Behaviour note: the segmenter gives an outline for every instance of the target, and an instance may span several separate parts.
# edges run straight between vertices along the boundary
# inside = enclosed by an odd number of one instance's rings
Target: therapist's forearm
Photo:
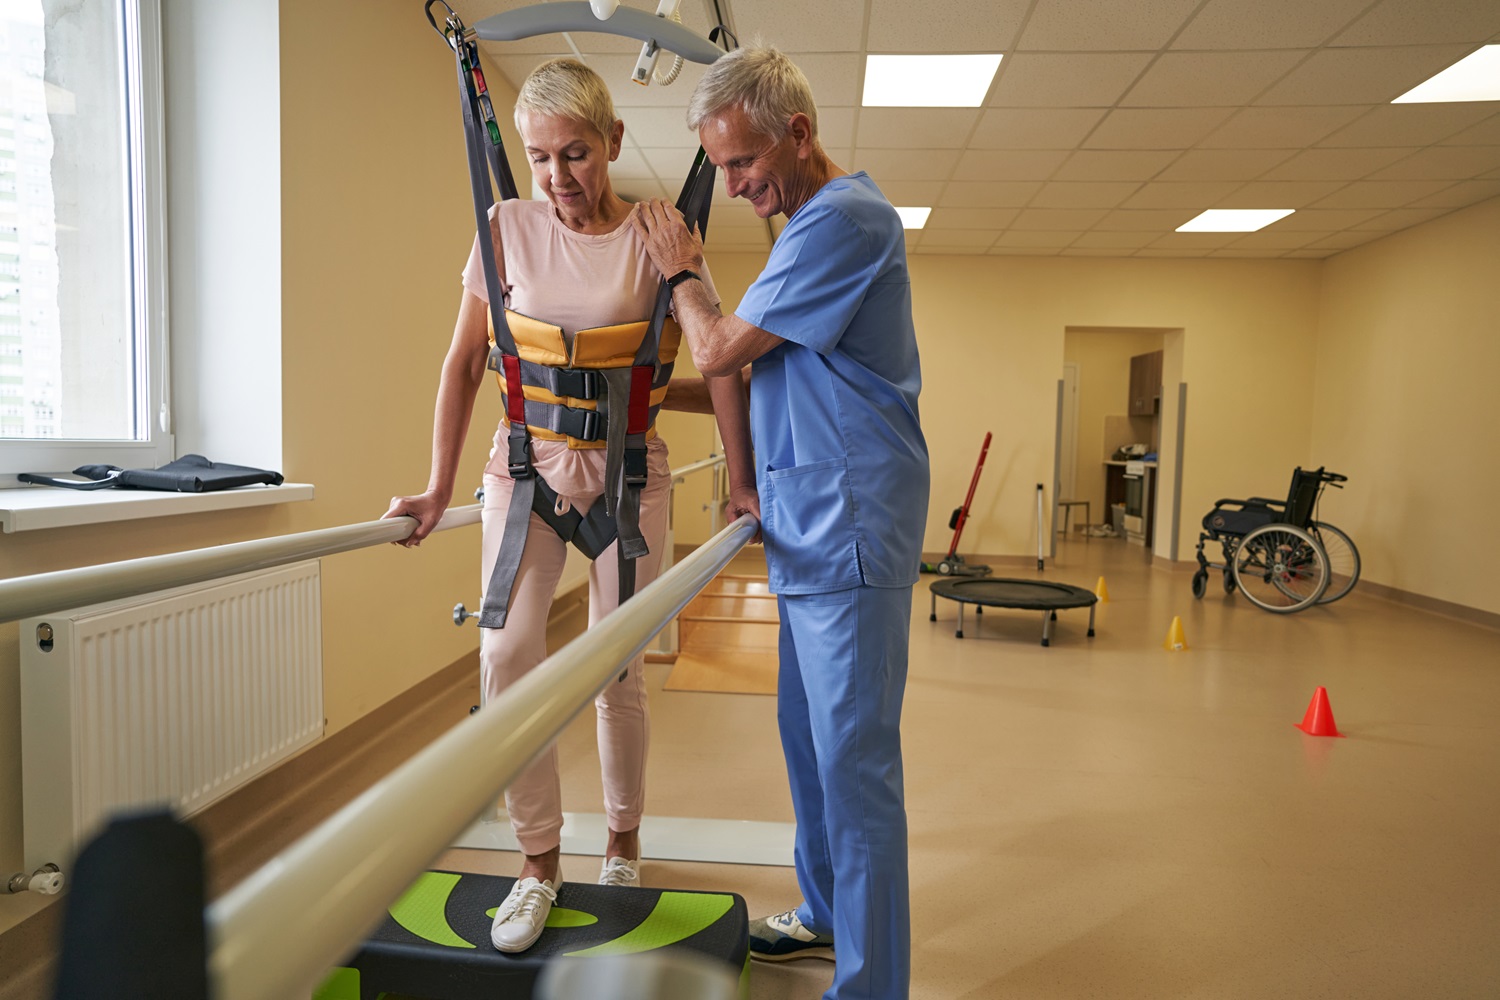
[[[731,489],[754,489],[756,484],[749,421],[748,400],[745,383],[740,372],[730,375],[705,378],[713,404],[715,416],[724,446],[727,470]]]
[[[760,330],[732,315],[724,316],[710,296],[705,285],[701,281],[689,280],[678,283],[673,293],[673,312],[687,340],[695,365],[703,375],[716,377],[734,374],[781,342],[780,338]]]

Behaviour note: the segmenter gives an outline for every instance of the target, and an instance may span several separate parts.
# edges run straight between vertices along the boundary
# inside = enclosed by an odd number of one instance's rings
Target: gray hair
[[[817,139],[817,110],[809,83],[801,70],[783,53],[771,47],[744,47],[727,53],[710,66],[695,89],[688,106],[687,126],[696,132],[709,119],[718,117],[736,107],[742,109],[754,133],[778,140],[786,133],[788,122],[797,113],[805,114],[810,119],[813,139]]]
[[[559,58],[540,64],[523,82],[516,100],[514,113],[516,125],[520,130],[524,113],[565,118],[583,122],[597,130],[607,141],[617,119],[608,87],[596,71],[575,59]]]

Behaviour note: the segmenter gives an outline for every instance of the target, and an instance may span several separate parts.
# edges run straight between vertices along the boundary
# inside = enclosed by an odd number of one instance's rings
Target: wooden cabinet
[[[1132,416],[1150,416],[1159,413],[1164,351],[1158,351],[1132,357],[1130,363],[1128,414]]]

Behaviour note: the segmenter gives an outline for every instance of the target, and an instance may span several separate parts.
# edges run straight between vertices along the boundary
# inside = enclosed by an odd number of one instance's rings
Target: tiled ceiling
[[[906,234],[915,254],[1322,258],[1500,194],[1500,102],[1392,105],[1391,100],[1484,44],[1500,41],[1500,0],[818,0],[719,0],[745,43],[757,39],[787,51],[807,74],[819,104],[821,138],[836,164],[868,171],[894,204],[934,206],[927,228]],[[609,83],[626,127],[626,149],[612,174],[626,197],[675,196],[697,143],[682,121],[686,102],[703,69],[689,62],[671,87],[640,87],[628,79],[640,43],[606,34],[573,33],[484,46],[513,86],[545,57],[574,54],[594,66]],[[981,108],[860,108],[866,53],[1003,52],[1002,65]],[[1175,233],[1176,227],[1207,208],[1295,208],[1295,213],[1254,234]],[[726,201],[717,191],[709,246],[724,249],[765,249],[770,235],[744,204]],[[712,0],[682,0],[683,23],[706,35]],[[530,0],[485,0],[459,7],[469,23]],[[624,0],[626,4],[654,11],[649,0]]]

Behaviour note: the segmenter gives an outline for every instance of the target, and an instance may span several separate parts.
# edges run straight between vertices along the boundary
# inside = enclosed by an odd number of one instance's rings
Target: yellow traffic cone
[[[1109,600],[1109,593],[1105,579],[1102,575],[1098,580],[1094,594],[1100,603],[1107,603]]]
[[[1180,617],[1174,616],[1164,643],[1164,649],[1171,651],[1184,651],[1188,649],[1187,643]]]

